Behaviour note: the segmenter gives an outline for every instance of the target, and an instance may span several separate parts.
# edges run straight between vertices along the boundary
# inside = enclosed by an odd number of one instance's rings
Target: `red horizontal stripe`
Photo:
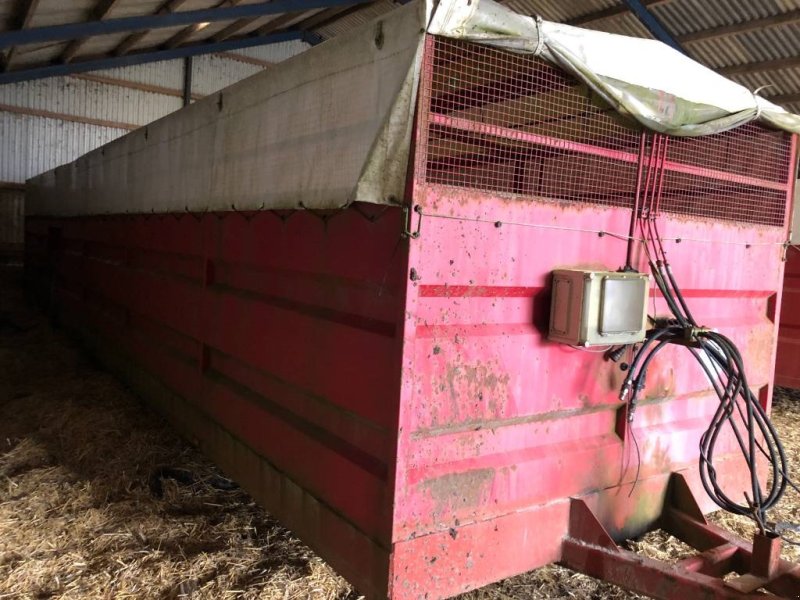
[[[419,297],[452,297],[456,298],[473,297],[532,297],[547,288],[540,286],[498,286],[429,284],[419,286]],[[766,298],[777,292],[770,290],[741,290],[696,288],[682,290],[683,296],[687,298]],[[656,289],[650,289],[650,295],[661,297],[660,292]]]
[[[546,288],[539,286],[493,286],[471,285],[421,285],[419,288],[419,297],[531,297]]]
[[[540,335],[534,324],[518,323],[494,323],[482,324],[461,323],[457,324],[421,325],[416,327],[416,338],[447,337],[458,334],[470,337],[497,336]]]
[[[681,292],[684,297],[689,298],[766,298],[777,292],[770,290],[735,290],[713,289],[701,289],[682,289]],[[656,296],[661,297],[661,293],[655,289],[650,289],[650,297]]]

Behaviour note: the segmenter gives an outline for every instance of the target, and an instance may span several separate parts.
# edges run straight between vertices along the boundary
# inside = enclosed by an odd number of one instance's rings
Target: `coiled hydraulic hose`
[[[724,335],[699,326],[683,296],[657,238],[650,257],[651,272],[658,288],[674,318],[660,321],[650,330],[644,343],[636,350],[620,393],[620,399],[628,401],[628,420],[633,420],[639,396],[645,386],[648,369],[656,356],[667,346],[678,344],[688,348],[708,378],[719,400],[719,405],[700,441],[700,479],[707,493],[718,506],[729,512],[754,518],[763,530],[766,522],[765,513],[779,501],[789,485],[797,489],[788,476],[788,467],[786,455],[777,433],[766,412],[748,385],[743,359],[736,345]],[[750,472],[750,490],[740,499],[731,498],[723,489],[718,479],[714,463],[716,447],[727,424],[730,429]],[[772,476],[766,489],[762,488],[758,475],[757,462],[759,455],[766,457]]]

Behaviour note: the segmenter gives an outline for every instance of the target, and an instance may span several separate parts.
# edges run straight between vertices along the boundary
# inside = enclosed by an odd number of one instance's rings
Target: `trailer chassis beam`
[[[664,600],[679,598],[726,600],[739,600],[765,597],[759,590],[765,589],[779,597],[796,599],[800,594],[800,565],[780,559],[780,539],[757,533],[753,545],[707,521],[682,474],[674,473],[659,527],[696,549],[699,554],[675,563],[669,563],[644,557],[619,547],[598,520],[584,501],[579,499],[571,499],[569,532],[562,545],[562,564],[579,572],[613,583],[631,591]],[[732,572],[739,574],[726,580],[722,577]]]

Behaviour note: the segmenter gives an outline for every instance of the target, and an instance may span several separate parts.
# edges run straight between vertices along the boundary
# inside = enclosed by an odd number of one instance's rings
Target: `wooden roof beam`
[[[315,28],[330,22],[347,14],[354,7],[348,6],[341,6],[324,9],[296,24],[298,28],[306,30]],[[363,7],[363,5],[358,5],[359,9]]]
[[[351,14],[365,7],[368,4],[357,4],[343,7],[342,10],[338,10],[339,7],[328,9],[303,21],[298,23],[298,27],[305,30],[309,30],[313,28],[318,28],[326,26],[335,21]],[[334,12],[327,12],[329,11],[336,11]]]
[[[105,19],[115,6],[121,0],[101,0],[90,14],[88,20],[101,20]],[[57,60],[58,62],[69,63],[76,55],[89,38],[82,38],[70,42]]]
[[[310,16],[294,25],[300,29],[308,30],[328,23],[338,17],[344,16],[357,8],[362,8],[364,4],[359,4],[355,6],[341,6],[318,10],[313,12]],[[221,41],[226,39],[237,33],[242,29],[252,24],[257,19],[239,19],[211,37],[215,41]],[[272,19],[265,27],[277,21],[277,19]],[[287,19],[287,26],[292,19]]]
[[[113,55],[119,56],[127,54],[137,44],[150,33],[150,30],[144,30],[128,35],[112,52]],[[168,0],[159,7],[155,14],[161,14],[175,12],[187,0]]]
[[[298,13],[296,12],[283,14],[271,20],[262,26],[255,30],[255,34],[259,35],[263,35],[283,29],[290,26],[301,17],[304,11]]]
[[[162,45],[166,48],[175,48],[187,41],[191,36],[205,28],[209,24],[205,23],[198,23],[187,26],[178,32]],[[226,6],[234,6],[240,3],[243,0],[223,0],[215,5],[214,8],[218,8]],[[211,36],[214,41],[220,41],[222,40],[217,40],[215,36]]]
[[[251,18],[242,18],[233,22],[212,36],[213,41],[222,41],[229,38],[248,26],[256,20]]]
[[[25,29],[29,27],[32,19],[38,7],[40,0],[19,0],[17,7],[17,14],[16,21],[18,29]],[[4,72],[9,70],[12,61],[16,52],[16,46],[11,46],[4,56],[0,56],[0,71]]]

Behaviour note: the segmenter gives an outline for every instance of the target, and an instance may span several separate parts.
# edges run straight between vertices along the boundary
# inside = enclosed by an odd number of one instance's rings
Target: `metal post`
[[[184,58],[184,68],[183,91],[183,106],[188,106],[192,100],[192,81],[193,59],[192,55]]]
[[[685,54],[685,51],[675,38],[671,35],[660,21],[648,8],[641,0],[622,0],[630,11],[631,11],[656,39],[670,46],[676,50]]]

